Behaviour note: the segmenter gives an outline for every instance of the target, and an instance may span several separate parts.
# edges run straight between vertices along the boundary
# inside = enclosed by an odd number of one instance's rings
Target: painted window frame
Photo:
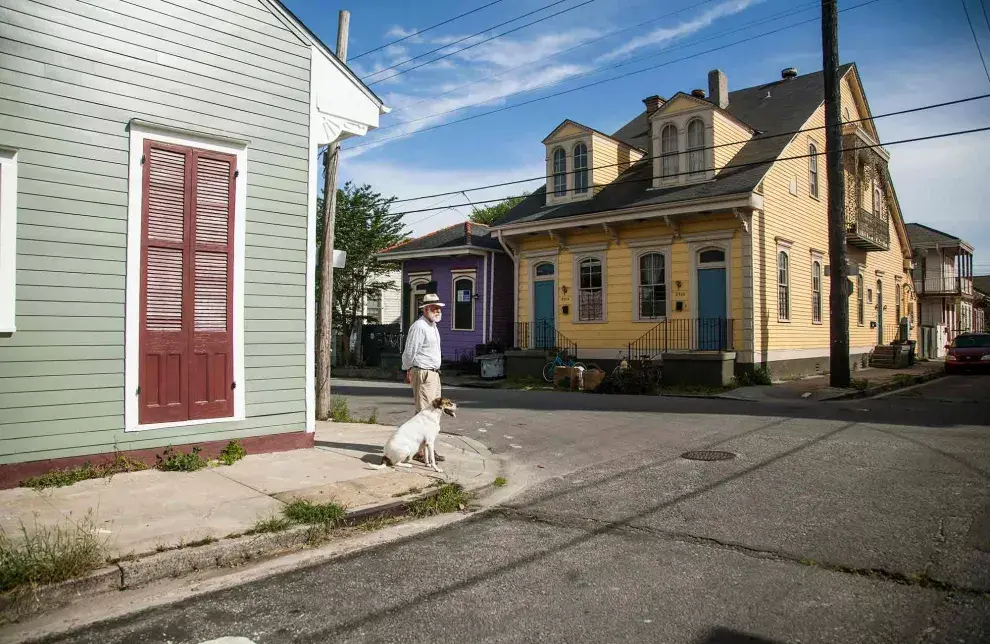
[[[576,324],[599,324],[607,322],[607,281],[606,252],[586,252],[574,255],[573,268],[574,311],[572,315],[572,321]],[[594,289],[581,289],[581,267],[582,263],[589,260],[597,260],[601,267],[601,308],[600,317],[595,319],[581,319],[581,291]]]
[[[865,283],[862,274],[857,276],[857,322],[860,327],[865,326],[865,306],[866,302]]]
[[[791,319],[790,277],[791,271],[790,252],[788,247],[778,247],[777,256],[778,308],[778,322],[790,323]],[[783,306],[781,306],[781,293],[783,293],[784,301]],[[781,257],[784,260],[783,271],[781,269]],[[784,279],[780,279],[782,274]]]
[[[567,155],[563,147],[554,147],[551,153],[552,187],[552,193],[555,198],[559,199],[567,196]],[[558,170],[558,152],[562,167]],[[558,187],[558,181],[560,181],[560,187]]]
[[[811,307],[812,323],[820,326],[823,322],[823,289],[822,285],[823,273],[823,264],[822,257],[814,254],[811,261]]]
[[[477,293],[477,271],[473,269],[469,270],[455,270],[451,271],[451,293],[452,293],[450,329],[457,332],[475,332],[477,324],[476,319],[478,302],[476,297]],[[456,283],[461,280],[469,280],[471,283],[471,301],[470,328],[457,327],[457,292]]]
[[[705,122],[699,117],[694,117],[688,121],[686,129],[686,146],[687,160],[689,176],[693,179],[706,175],[706,142],[705,138],[706,126]],[[700,142],[695,142],[698,144],[692,144],[691,137],[693,126],[697,126],[700,130]],[[694,169],[696,160],[698,161],[698,168]]]
[[[894,291],[895,317],[895,324],[899,327],[903,311],[902,303],[903,291],[903,286],[899,281],[895,281]]]
[[[664,123],[660,129],[660,178],[662,182],[674,182],[678,180],[679,176],[679,158],[680,154],[679,137],[680,135],[677,126],[673,123]],[[665,134],[668,130],[673,132],[672,138],[674,146],[672,150],[665,150]]]
[[[815,199],[820,199],[820,176],[818,160],[819,159],[817,142],[812,139],[808,142],[809,166],[808,170],[809,182],[809,196]]]
[[[408,309],[412,318],[406,326],[404,331],[407,331],[419,316],[416,312],[420,310],[416,307],[416,299],[417,287],[424,286],[424,291],[423,295],[425,296],[425,288],[432,280],[432,273],[427,272],[425,273],[413,273],[407,274],[407,282],[409,286],[409,294],[410,300]]]
[[[577,141],[572,148],[572,159],[574,183],[574,195],[583,195],[588,193],[590,186],[590,170],[588,164],[589,154],[588,145],[583,141]],[[583,158],[583,165],[579,166],[579,148],[583,148],[581,155]]]
[[[248,143],[204,133],[194,132],[151,123],[132,121],[129,125],[129,153],[125,317],[125,432],[136,432],[162,429],[236,423],[246,419],[246,399],[249,393],[245,375],[245,293],[244,280],[246,256],[245,241],[248,164]],[[233,416],[148,424],[139,424],[140,347],[141,327],[142,254],[144,173],[143,164],[145,144],[147,140],[178,146],[195,148],[235,156],[237,165],[235,179],[233,274],[232,302],[234,403]]]
[[[17,228],[18,164],[18,151],[0,147],[0,333],[11,334],[16,331],[16,274]]]
[[[671,291],[670,286],[671,264],[671,249],[669,244],[636,248],[633,254],[631,283],[633,286],[632,301],[633,321],[654,323],[662,321],[670,317],[671,309]],[[664,280],[662,284],[665,290],[664,301],[665,314],[661,316],[643,316],[641,306],[641,290],[643,286],[641,281],[642,273],[640,267],[640,263],[643,257],[652,254],[657,254],[663,257]]]

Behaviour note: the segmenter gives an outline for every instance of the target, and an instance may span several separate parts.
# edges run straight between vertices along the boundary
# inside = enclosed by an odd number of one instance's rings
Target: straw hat
[[[418,307],[421,309],[425,307],[425,306],[434,305],[441,307],[443,307],[446,305],[439,299],[438,295],[430,293],[425,295],[422,304]]]

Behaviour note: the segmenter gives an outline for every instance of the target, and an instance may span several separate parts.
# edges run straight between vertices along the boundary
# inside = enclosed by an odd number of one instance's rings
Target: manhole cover
[[[693,451],[687,452],[681,455],[685,459],[701,461],[716,461],[729,460],[735,458],[736,454],[727,451],[707,450],[701,451]]]

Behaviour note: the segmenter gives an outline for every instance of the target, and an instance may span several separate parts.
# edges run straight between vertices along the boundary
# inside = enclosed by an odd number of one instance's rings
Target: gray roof
[[[636,163],[590,199],[554,206],[546,206],[546,185],[536,190],[508,213],[498,226],[549,220],[632,207],[669,204],[684,201],[747,193],[754,190],[772,164],[792,140],[791,136],[771,136],[800,130],[824,100],[823,75],[821,71],[731,92],[727,111],[731,116],[755,129],[758,133],[730,160],[729,165],[742,166],[723,170],[710,182],[652,190],[652,164],[648,156]],[[641,150],[647,150],[649,131],[645,110],[611,136]],[[843,75],[855,67],[853,63],[840,66],[839,74]]]
[[[403,242],[384,250],[379,253],[379,257],[387,259],[388,254],[421,251],[455,249],[454,248],[493,250],[504,252],[498,241],[490,235],[489,228],[485,225],[469,222],[463,222],[433,232],[426,235]]]
[[[990,295],[990,275],[986,275],[984,276],[974,276],[973,279],[974,288],[984,294]]]
[[[957,237],[922,224],[914,223],[906,223],[906,228],[912,247],[940,244],[946,245],[958,244],[963,241]]]

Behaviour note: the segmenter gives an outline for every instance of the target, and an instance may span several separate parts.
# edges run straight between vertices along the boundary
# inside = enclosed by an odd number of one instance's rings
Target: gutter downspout
[[[489,253],[485,253],[483,257],[483,270],[482,281],[484,288],[484,298],[481,302],[482,314],[482,344],[487,342],[486,336],[488,320],[487,317],[488,310],[486,305],[486,301],[489,296],[488,273],[488,267]]]
[[[488,307],[489,305],[489,336],[488,340],[490,343],[493,339],[494,319],[494,293],[492,293],[489,298]],[[494,279],[496,256],[494,250],[490,254],[490,264],[489,289],[494,289]]]
[[[513,346],[518,347],[518,326],[519,320],[518,291],[519,275],[518,256],[512,252],[503,238],[501,231],[496,231],[496,236],[500,244],[503,249],[513,262],[513,267],[514,289],[513,294],[514,302],[513,309],[514,313],[513,320]]]

